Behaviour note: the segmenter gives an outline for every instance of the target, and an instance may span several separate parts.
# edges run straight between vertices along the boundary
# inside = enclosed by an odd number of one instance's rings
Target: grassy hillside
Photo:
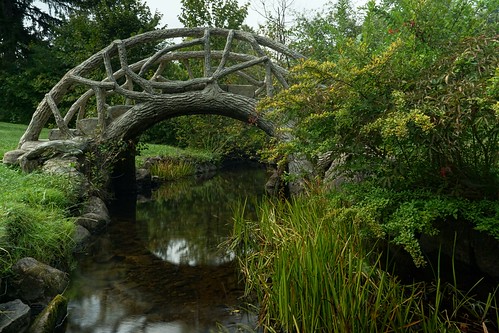
[[[39,173],[25,174],[16,169],[7,167],[0,162],[0,225],[0,277],[8,272],[12,264],[21,258],[27,256],[33,257],[40,261],[60,267],[67,267],[71,260],[72,238],[74,224],[68,216],[68,209],[76,203],[77,199],[75,185],[65,177],[48,175]],[[27,126],[14,124],[0,123],[0,158],[7,151],[15,149],[19,140]]]

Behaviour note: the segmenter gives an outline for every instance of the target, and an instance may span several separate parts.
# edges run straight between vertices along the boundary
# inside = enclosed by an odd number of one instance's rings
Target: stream
[[[67,320],[64,332],[69,333],[164,333],[219,332],[234,332],[243,327],[255,327],[256,316],[246,311],[247,306],[241,298],[244,292],[244,286],[240,280],[233,254],[219,246],[232,232],[232,206],[238,201],[263,195],[266,178],[265,169],[228,169],[208,179],[190,178],[164,184],[148,198],[121,200],[111,209],[112,221],[107,230],[96,238],[95,245],[90,248],[87,254],[78,259],[78,266],[71,278],[71,285],[65,294],[69,299]],[[252,206],[248,205],[246,210],[251,213]]]

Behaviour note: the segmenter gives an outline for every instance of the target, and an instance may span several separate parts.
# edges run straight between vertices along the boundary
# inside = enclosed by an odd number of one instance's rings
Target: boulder
[[[82,214],[92,213],[98,215],[102,216],[105,220],[110,220],[109,213],[108,209],[105,203],[101,198],[95,196],[91,196],[85,203],[82,212]]]
[[[56,295],[62,293],[68,285],[69,279],[66,273],[40,262],[33,258],[27,257],[20,260],[12,267],[13,275],[11,282],[10,289],[13,290],[16,296],[29,304],[33,304],[37,303],[45,305]]]
[[[69,157],[58,157],[48,160],[44,163],[42,167],[42,171],[53,174],[70,175],[74,175],[80,178],[83,174],[79,173],[76,167],[78,165],[78,161],[77,157],[71,156]]]
[[[293,154],[288,157],[288,172],[292,179],[288,184],[288,188],[291,195],[297,195],[303,193],[306,187],[307,178],[313,175],[313,171],[314,169],[312,164],[304,155],[298,154]]]
[[[108,107],[107,111],[108,113],[108,117],[110,121],[115,120],[123,115],[134,106],[131,105],[116,105]]]
[[[48,136],[49,140],[57,140],[66,139],[66,135],[59,129],[51,129]],[[69,129],[69,132],[74,136],[81,136],[81,132],[75,129]]]
[[[152,177],[150,171],[147,169],[142,168],[136,170],[136,176],[137,190],[140,194],[145,192],[149,193],[152,187],[153,182],[152,181]]]
[[[420,236],[420,242],[423,252],[429,256],[436,256],[441,253],[464,266],[469,267],[470,271],[466,274],[484,274],[495,279],[499,279],[499,266],[497,263],[497,253],[499,253],[499,241],[492,236],[474,229],[474,225],[466,221],[458,220],[451,223],[445,222],[438,223],[434,226],[440,231],[437,235],[431,236],[424,234]]]
[[[272,195],[276,195],[280,193],[284,188],[284,184],[281,178],[277,169],[274,169],[271,175],[267,181],[265,185],[265,190],[267,194]]]
[[[21,149],[19,149],[15,150],[6,152],[5,153],[3,157],[3,163],[7,165],[19,165],[19,158],[26,153],[26,151]]]
[[[319,176],[324,177],[326,173],[331,166],[335,158],[332,152],[327,152],[318,156],[315,169],[316,169],[316,172]]]
[[[55,296],[52,300],[42,312],[38,315],[33,323],[29,329],[29,333],[52,333],[64,320],[67,314],[67,299],[60,294]]]
[[[29,305],[24,304],[21,300],[17,299],[8,303],[0,304],[0,332],[5,333],[20,333],[25,332],[29,325],[30,321],[31,311]]]
[[[75,243],[75,246],[73,250],[74,253],[83,253],[86,249],[90,243],[91,238],[91,234],[88,229],[87,229],[81,225],[77,224],[73,235],[73,239]]]
[[[490,235],[473,229],[472,236],[472,244],[474,251],[474,257],[477,267],[483,272],[495,278],[495,279],[499,279],[499,266],[497,260],[497,255],[499,252],[499,241]]]
[[[93,213],[87,213],[80,216],[76,219],[76,223],[81,226],[88,230],[92,234],[96,234],[102,231],[109,224],[110,220],[109,216],[106,217],[105,215]]]
[[[39,146],[43,144],[49,142],[46,140],[39,140],[37,141],[27,141],[22,144],[21,149],[27,151],[31,151],[35,149]]]
[[[91,196],[85,203],[82,210],[82,215],[76,219],[76,224],[81,226],[88,230],[91,234],[95,234],[103,230],[110,222],[110,217],[108,209],[105,203],[101,198],[95,196]]]
[[[37,145],[31,150],[19,158],[21,169],[26,172],[32,172],[40,166],[44,164],[45,161],[58,157],[66,157],[73,156],[77,157],[82,156],[88,147],[89,142],[84,140],[55,140],[53,141],[48,141]]]
[[[89,136],[93,136],[98,126],[99,121],[98,118],[94,117],[92,118],[86,118],[78,120],[77,119],[76,126],[78,130],[78,131],[84,135]]]

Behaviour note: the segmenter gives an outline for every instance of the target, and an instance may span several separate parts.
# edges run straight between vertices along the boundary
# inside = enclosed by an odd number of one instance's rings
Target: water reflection
[[[79,333],[169,332],[180,332],[184,333],[217,331],[217,325],[221,324],[235,332],[238,325],[254,325],[255,317],[238,309],[243,305],[240,298],[244,290],[235,271],[235,265],[232,261],[232,254],[219,249],[219,244],[226,239],[231,229],[231,203],[240,198],[262,194],[265,178],[264,171],[247,170],[243,172],[228,172],[206,181],[196,180],[168,184],[155,193],[153,200],[147,200],[137,204],[136,216],[129,218],[115,217],[107,233],[100,236],[88,255],[81,259],[72,279],[72,284],[66,295],[70,298],[68,320],[66,332]]]
[[[252,170],[243,173],[234,171],[225,173],[223,177],[219,175],[208,181],[202,181],[188,180],[167,184],[154,194],[155,200],[139,204],[137,210],[137,221],[146,228],[141,228],[141,234],[148,249],[160,258],[174,264],[199,265],[197,264],[216,265],[233,260],[234,255],[224,250],[219,249],[219,244],[223,242],[231,232],[232,226],[232,215],[231,206],[238,200],[247,196],[252,196],[263,191],[264,175],[260,170]]]

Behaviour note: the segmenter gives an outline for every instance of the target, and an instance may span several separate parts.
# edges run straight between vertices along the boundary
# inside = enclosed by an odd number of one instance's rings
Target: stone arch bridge
[[[26,131],[20,139],[18,148],[33,146],[33,142],[40,142],[40,131],[51,121],[55,120],[56,128],[50,131],[49,141],[74,140],[82,137],[101,142],[112,142],[133,139],[158,122],[176,116],[196,114],[218,114],[254,124],[271,136],[279,136],[275,125],[265,117],[265,113],[256,113],[257,99],[267,96],[272,96],[276,91],[288,88],[288,70],[282,64],[288,65],[304,56],[271,39],[248,32],[215,28],[180,28],[147,32],[124,40],[117,40],[65,74],[63,78],[48,92],[38,106]]]

